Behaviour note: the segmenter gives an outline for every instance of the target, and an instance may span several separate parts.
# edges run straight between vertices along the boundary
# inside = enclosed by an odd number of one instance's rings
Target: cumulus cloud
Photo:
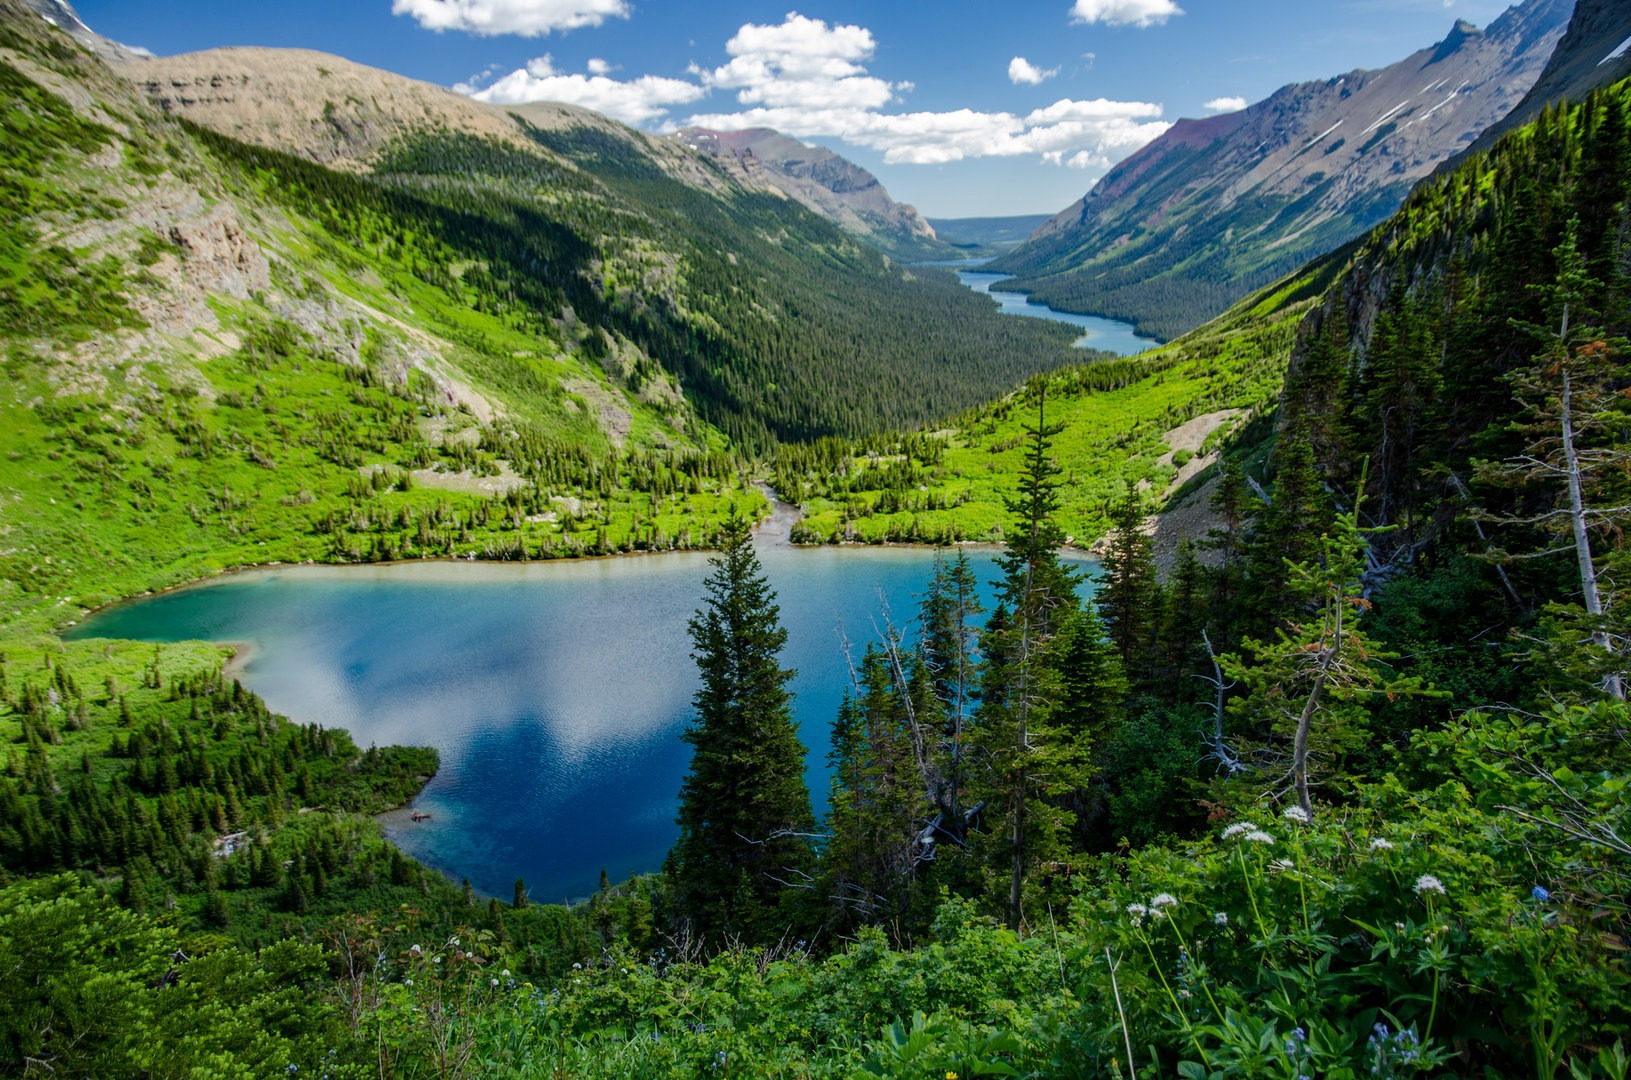
[[[771,109],[794,107],[813,109],[879,109],[894,98],[895,85],[867,74],[862,62],[871,58],[876,48],[870,30],[854,25],[829,26],[826,22],[793,13],[778,25],[744,24],[725,46],[731,61],[714,70],[697,72],[708,87],[736,91],[739,103]]]
[[[1016,85],[1022,84],[1037,85],[1058,74],[1060,68],[1044,69],[1038,67],[1022,57],[1016,56],[1010,62],[1008,70],[1009,79]]]
[[[633,125],[639,125],[663,118],[672,106],[697,102],[706,92],[704,88],[688,81],[654,76],[644,76],[628,81],[615,80],[595,71],[597,64],[590,62],[590,75],[556,71],[549,55],[531,60],[526,67],[511,72],[479,92],[469,85],[454,86],[455,90],[469,94],[477,100],[497,104],[521,104],[544,100],[564,102],[585,107]]]
[[[870,31],[860,26],[827,23],[792,12],[776,25],[744,24],[726,45],[727,62],[715,68],[690,67],[690,80],[648,76],[621,82],[591,61],[587,74],[562,73],[545,56],[478,91],[466,85],[455,88],[489,102],[512,103],[549,99],[584,105],[630,123],[670,131],[681,125],[670,111],[716,92],[718,109],[685,117],[685,124],[727,130],[767,126],[799,139],[837,139],[881,153],[889,164],[942,164],[971,158],[1031,155],[1057,164],[1080,168],[1107,166],[1167,130],[1160,105],[1154,103],[1062,99],[1026,114],[960,109],[945,111],[884,111],[913,89],[911,84],[880,79],[866,68],[877,47]]]
[[[1172,0],[1076,0],[1071,10],[1072,21],[1086,23],[1104,23],[1110,25],[1131,25],[1142,27],[1165,23],[1169,17],[1183,14],[1183,10]]]
[[[612,69],[612,65],[606,60],[599,58],[591,58],[586,63],[586,70],[592,75],[608,75]]]
[[[458,30],[483,35],[516,35],[528,37],[602,24],[608,18],[627,18],[631,12],[627,0],[392,0],[392,14],[412,16],[423,28],[437,31]]]
[[[1207,101],[1203,107],[1207,110],[1220,113],[1238,111],[1246,108],[1248,103],[1244,97],[1238,96],[1223,96]]]

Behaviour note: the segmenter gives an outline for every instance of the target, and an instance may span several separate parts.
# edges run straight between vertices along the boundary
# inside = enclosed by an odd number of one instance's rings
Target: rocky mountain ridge
[[[1240,112],[1182,121],[1111,170],[1092,190],[995,265],[1021,277],[1011,284],[1056,307],[1133,320],[1158,336],[1171,338],[1220,312],[1236,299],[1371,227],[1396,209],[1413,184],[1511,110],[1535,83],[1564,30],[1572,5],[1566,0],[1529,0],[1498,17],[1485,31],[1459,19],[1444,39],[1384,69],[1355,71],[1320,82],[1293,84]]]
[[[946,258],[954,254],[950,246],[939,240],[932,226],[912,206],[895,202],[873,174],[827,148],[807,144],[770,129],[757,128],[726,132],[694,127],[681,130],[671,137],[680,144],[707,156],[746,186],[780,191],[895,257],[907,260]]]

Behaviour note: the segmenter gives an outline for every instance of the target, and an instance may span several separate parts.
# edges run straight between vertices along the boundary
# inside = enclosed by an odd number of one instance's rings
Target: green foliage
[[[693,699],[696,715],[682,737],[694,748],[689,770],[682,783],[677,820],[682,833],[670,853],[668,871],[681,910],[699,941],[712,948],[727,940],[762,941],[777,938],[798,922],[794,884],[806,878],[813,858],[809,838],[814,819],[803,777],[805,750],[798,738],[786,684],[795,673],[778,665],[787,634],[753,548],[748,523],[735,517],[726,523],[721,553],[711,561],[704,605],[689,624],[701,683]]]
[[[74,342],[98,332],[141,324],[123,295],[124,273],[120,260],[111,254],[99,258],[89,251],[76,252],[45,240],[39,221],[48,211],[72,219],[101,217],[101,207],[63,186],[52,174],[82,157],[108,146],[114,135],[108,128],[82,119],[65,101],[35,83],[10,63],[0,62],[0,221],[0,310],[6,311],[7,332]]]
[[[939,430],[897,437],[779,447],[770,482],[782,498],[801,504],[806,514],[794,533],[795,542],[948,542],[1003,539],[1005,503],[1017,493],[1025,443],[1025,425],[1039,394],[1046,393],[1051,422],[1061,429],[1052,442],[1062,475],[1058,523],[1070,542],[1083,545],[1106,530],[1110,508],[1147,486],[1164,495],[1176,468],[1162,463],[1168,431],[1204,414],[1232,409],[1253,413],[1270,411],[1281,388],[1298,322],[1342,264],[1330,258],[1238,304],[1227,316],[1173,343],[1130,358],[1098,358],[1044,377],[1032,377],[1022,389],[959,417]]]

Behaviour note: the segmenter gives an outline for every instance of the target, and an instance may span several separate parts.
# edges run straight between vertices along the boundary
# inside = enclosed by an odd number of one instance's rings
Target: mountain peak
[[[129,61],[145,59],[149,54],[144,50],[133,49],[96,33],[85,23],[67,0],[22,0],[23,7],[34,12],[52,25],[57,27],[90,51],[109,61]]]
[[[914,261],[945,257],[950,250],[935,237],[934,231],[914,208],[894,201],[874,174],[827,148],[811,145],[766,127],[726,131],[688,126],[675,134],[672,139],[710,158],[746,185],[774,190],[790,197],[863,238],[893,257]]]
[[[1568,24],[1571,0],[1525,0],[1492,21],[1487,31],[1458,19],[1446,37],[1382,69],[1352,71],[1332,78],[1289,85],[1241,111],[1200,120],[1182,120],[1116,165],[1078,202],[992,266],[1020,276],[1009,285],[1057,308],[1132,320],[1156,336],[1171,338],[1218,314],[1243,295],[1365,231],[1394,211],[1412,185],[1506,114],[1535,82]],[[1627,0],[1580,0],[1624,8]],[[1604,43],[1592,63],[1614,46]]]
[[[1458,18],[1449,33],[1436,47],[1429,63],[1437,63],[1457,53],[1471,41],[1482,38],[1485,32],[1474,24],[1465,19]]]

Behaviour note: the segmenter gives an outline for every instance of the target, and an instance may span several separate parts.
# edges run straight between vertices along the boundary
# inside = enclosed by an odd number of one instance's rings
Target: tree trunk
[[[1571,524],[1579,567],[1585,610],[1594,619],[1601,619],[1603,611],[1586,525],[1580,464],[1575,446],[1572,419],[1572,387],[1569,372],[1566,365],[1562,369],[1561,414],[1561,433],[1564,452]],[[1609,673],[1604,682],[1604,690],[1616,700],[1625,700],[1624,686],[1618,673]],[[1592,642],[1606,652],[1611,652],[1612,644],[1606,631],[1599,629],[1592,632]],[[1567,333],[1567,312],[1564,316],[1564,333]]]

